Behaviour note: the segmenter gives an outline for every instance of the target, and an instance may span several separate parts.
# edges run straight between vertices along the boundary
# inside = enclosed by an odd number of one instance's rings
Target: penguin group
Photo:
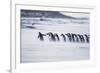
[[[65,42],[69,41],[70,42],[78,42],[85,43],[89,43],[90,42],[89,38],[90,40],[90,35],[84,34],[80,34],[70,33],[66,33],[62,34],[64,33],[59,34],[50,32],[43,34],[45,33],[38,32],[38,37],[37,37],[40,41],[44,41],[46,39],[43,39],[47,36],[50,41],[59,41],[63,40]]]

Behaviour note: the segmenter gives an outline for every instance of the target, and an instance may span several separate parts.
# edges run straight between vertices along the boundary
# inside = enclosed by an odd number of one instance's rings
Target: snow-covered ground
[[[80,60],[84,60],[89,59],[89,50],[90,52],[89,46],[90,48],[89,43],[80,43],[70,42],[66,41],[68,42],[63,42],[61,39],[60,42],[53,42],[49,41],[48,37],[44,37],[45,41],[41,41],[37,38],[38,34],[38,32],[46,33],[51,32],[60,34],[63,33],[72,33],[81,34],[85,34],[89,35],[89,20],[80,20],[82,21],[78,20],[72,20],[66,19],[66,21],[62,19],[63,20],[59,19],[61,20],[54,19],[56,20],[52,19],[49,19],[49,21],[47,20],[43,21],[39,21],[38,19],[33,21],[33,20],[31,19],[33,18],[30,18],[31,24],[30,22],[28,23],[22,23],[21,26],[22,27],[21,30],[21,63],[25,63],[38,62],[43,62],[60,61],[67,61]],[[76,23],[78,22],[84,22],[84,24],[80,23]],[[31,26],[33,28],[28,28],[27,26]],[[71,22],[72,21],[78,21],[75,23]],[[28,22],[29,18],[28,20],[24,20],[27,22]],[[33,26],[32,24],[34,22]]]

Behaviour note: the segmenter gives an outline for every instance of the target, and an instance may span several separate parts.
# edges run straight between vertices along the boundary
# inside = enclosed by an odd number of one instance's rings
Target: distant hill
[[[61,14],[60,12],[56,11],[47,11],[33,10],[21,10],[21,17],[38,17],[43,18],[41,17],[48,18],[62,18],[75,19],[88,19],[86,18],[77,18],[70,16]]]
[[[40,17],[53,18],[73,18],[75,17],[67,16],[66,16],[62,14],[57,11],[45,11],[33,10],[21,10],[21,17]]]

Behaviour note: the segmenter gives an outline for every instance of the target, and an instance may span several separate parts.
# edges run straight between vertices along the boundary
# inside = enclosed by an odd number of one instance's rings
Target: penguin
[[[42,37],[46,35],[44,33],[43,35],[40,31],[38,37],[41,41],[44,41],[44,37]]]
[[[84,34],[86,38],[86,42],[89,43],[90,42],[89,37],[90,39],[89,35],[85,34]]]
[[[62,37],[64,42],[66,42],[66,36],[63,34],[61,34]]]
[[[46,34],[49,35],[51,41],[56,41],[55,37],[52,32],[50,32]]]
[[[80,42],[84,43],[85,41],[85,40],[83,35],[78,34],[80,41]]]
[[[71,33],[73,42],[79,42],[79,40],[77,34],[72,34]]]
[[[55,40],[57,37],[57,41],[60,41],[60,39],[57,33],[54,34]]]
[[[65,34],[69,39],[70,42],[72,42],[72,37],[70,33],[66,33],[68,34]]]

